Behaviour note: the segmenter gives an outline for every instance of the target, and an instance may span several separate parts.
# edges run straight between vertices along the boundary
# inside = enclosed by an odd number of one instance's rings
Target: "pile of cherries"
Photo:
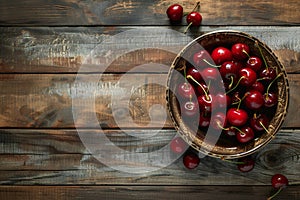
[[[255,43],[255,47],[259,49],[260,55],[252,55],[249,46],[244,43],[236,43],[231,45],[214,47],[210,52],[206,50],[201,50],[193,54],[189,62],[187,60],[184,67],[179,69],[184,77],[183,81],[179,83],[176,89],[177,96],[180,100],[181,113],[182,119],[188,123],[195,120],[194,116],[199,116],[198,127],[204,133],[210,125],[215,131],[222,131],[221,137],[230,140],[232,144],[243,143],[249,143],[262,134],[268,132],[268,128],[270,121],[274,116],[278,102],[278,91],[276,82],[282,74],[277,72],[276,68],[269,67],[263,55],[259,44]]]

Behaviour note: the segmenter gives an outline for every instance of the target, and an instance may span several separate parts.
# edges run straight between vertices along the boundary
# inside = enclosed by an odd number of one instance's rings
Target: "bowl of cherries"
[[[187,45],[176,57],[173,62],[168,74],[166,96],[168,111],[176,129],[187,143],[193,148],[201,153],[224,159],[233,159],[250,155],[270,142],[279,130],[286,116],[289,102],[289,88],[286,70],[269,47],[256,38],[244,32],[227,30],[225,31],[215,31],[200,36]]]

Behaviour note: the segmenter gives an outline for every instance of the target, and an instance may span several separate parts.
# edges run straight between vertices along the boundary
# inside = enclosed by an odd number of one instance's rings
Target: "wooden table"
[[[95,0],[59,0],[53,1],[39,0],[18,1],[14,0],[0,1],[0,97],[1,101],[0,114],[0,199],[173,199],[266,199],[273,191],[270,184],[270,177],[276,173],[284,173],[292,184],[284,190],[276,199],[300,199],[299,185],[300,175],[300,73],[300,0],[276,0],[272,1],[256,0],[226,0],[206,0],[201,2],[201,12],[204,18],[201,27],[190,29],[184,38],[181,34],[186,26],[185,19],[180,25],[171,25],[166,16],[165,11],[174,1],[162,0],[113,0],[109,1]],[[161,47],[174,47],[174,51],[180,49],[186,44],[185,37],[195,38],[208,31],[231,29],[246,32],[260,39],[272,48],[287,70],[290,86],[290,103],[289,112],[282,128],[272,142],[255,154],[256,158],[255,168],[251,172],[242,173],[237,170],[235,165],[210,157],[203,158],[199,166],[193,170],[185,169],[180,158],[167,167],[148,173],[136,175],[116,170],[98,161],[87,149],[79,137],[78,130],[90,140],[103,132],[112,143],[122,149],[125,154],[116,156],[126,157],[126,152],[148,152],[155,151],[165,146],[176,133],[169,117],[165,121],[162,112],[153,112],[153,119],[149,114],[150,107],[155,104],[165,106],[165,87],[159,84],[149,84],[166,79],[168,69],[175,56],[173,51],[147,47],[154,42]],[[97,117],[99,124],[88,123],[85,117],[74,120],[74,108],[73,101],[75,97],[85,105],[86,95],[93,95],[95,88],[97,94],[94,100],[94,110],[82,109],[86,116],[93,114]],[[92,61],[99,64],[82,67],[88,55],[103,42],[134,30],[143,30],[147,28],[150,34],[137,34],[137,39],[128,34],[119,41],[114,40],[106,47],[112,51],[100,52]],[[117,49],[125,48],[129,45],[140,47],[134,51],[128,52],[115,60],[108,67],[99,65]],[[130,104],[121,98],[112,106],[111,95],[121,93],[130,95]],[[118,80],[124,75],[130,78],[130,83],[138,83],[142,80],[144,86],[119,85]],[[192,11],[196,1],[181,0],[186,11]],[[173,35],[167,40],[160,30],[179,33],[177,38]],[[101,83],[88,79],[94,75],[101,76]],[[149,135],[148,139],[130,136],[130,134]],[[130,74],[126,73],[138,66],[143,66]],[[120,167],[123,163],[115,162],[113,167]],[[130,163],[134,166],[142,165],[142,162]],[[131,121],[123,117],[130,113]],[[115,121],[119,115],[119,124]],[[150,135],[159,132],[154,136]]]

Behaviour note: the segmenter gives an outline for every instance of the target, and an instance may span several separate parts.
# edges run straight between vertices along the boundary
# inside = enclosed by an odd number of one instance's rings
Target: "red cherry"
[[[188,152],[188,153],[184,155],[183,159],[183,163],[186,168],[188,169],[192,169],[196,168],[199,164],[200,163],[200,159],[198,155],[192,152]]]
[[[208,127],[210,123],[210,117],[205,114],[206,113],[201,113],[199,119],[199,126],[202,127]]]
[[[261,69],[262,63],[261,59],[260,58],[255,56],[250,56],[252,57],[249,57],[248,61],[247,59],[246,67],[250,68],[257,72],[258,71]]]
[[[266,92],[263,96],[264,101],[264,105],[267,107],[271,107],[275,106],[278,102],[278,97],[275,93],[271,92],[267,93]]]
[[[249,156],[245,157],[243,157],[238,159],[238,162],[240,162],[243,164],[238,164],[237,166],[240,171],[243,172],[247,172],[251,171],[254,167],[255,165],[255,161]]]
[[[211,123],[212,127],[217,130],[222,130],[226,125],[226,115],[224,113],[220,112],[216,113],[216,114],[212,116]]]
[[[212,99],[213,99],[212,95],[208,94],[210,95],[205,96],[207,95],[202,95],[198,96],[198,104],[201,112],[210,113],[212,110]]]
[[[269,121],[268,117],[264,114],[254,114],[252,118],[250,120],[250,126],[256,131],[262,131],[269,126]]]
[[[233,58],[232,54],[230,50],[224,47],[218,47],[216,48],[212,51],[211,56],[214,61],[216,65],[219,65],[226,61],[231,61]]]
[[[215,68],[211,67],[208,67],[203,70],[202,71],[201,75],[207,79],[212,80],[217,80],[219,76],[219,70]]]
[[[273,68],[264,68],[266,69],[261,70],[259,74],[259,78],[262,79],[263,79],[270,82],[271,81],[275,79],[277,75],[277,73],[275,69]]]
[[[238,60],[243,60],[247,58],[250,53],[250,49],[248,45],[243,43],[237,43],[233,45],[232,46],[231,51],[234,58]]]
[[[285,178],[287,177],[281,174],[276,174],[272,176],[271,181],[272,187],[276,189],[285,188],[287,185],[288,187],[289,182],[287,178]]]
[[[181,21],[181,20],[183,16],[183,7],[181,5],[177,4],[172,4],[174,5],[169,6],[166,12],[168,17],[172,22],[176,22]]]
[[[230,108],[227,112],[227,120],[231,125],[236,126],[242,126],[246,123],[248,119],[248,115],[246,111],[242,109],[232,108]]]
[[[263,84],[261,82],[257,81],[251,86],[250,86],[249,90],[255,90],[261,93],[264,93],[265,88]]]
[[[200,25],[202,21],[202,17],[200,13],[198,12],[192,12],[188,14],[186,18],[187,23],[192,25],[193,26],[198,26]]]
[[[203,80],[203,79],[200,72],[197,68],[192,67],[188,68],[188,69],[186,73],[187,77],[189,75],[193,77],[195,80],[199,82]],[[195,83],[194,80],[193,83]]]
[[[195,66],[203,68],[206,67],[208,67],[208,63],[206,62],[212,63],[211,57],[210,57],[209,53],[205,50],[201,50],[197,52],[193,55],[193,61]]]
[[[254,84],[256,82],[257,78],[256,72],[250,68],[244,68],[239,71],[240,78],[242,78],[240,82],[241,85],[246,86],[250,86]]]
[[[178,86],[178,87],[177,91],[179,96],[183,98],[190,99],[194,96],[192,95],[195,95],[194,90],[191,84],[187,82],[182,82],[184,83],[180,83]]]
[[[260,92],[253,90],[251,91],[250,91],[246,93],[246,98],[245,96],[244,102],[247,108],[254,110],[257,110],[261,108],[264,104],[264,100],[263,96]]]
[[[236,134],[236,137],[239,142],[242,143],[246,143],[254,139],[255,134],[254,133],[254,132],[251,127],[247,126],[246,127],[242,127],[240,132],[239,130]]]
[[[176,137],[174,138],[173,138],[170,144],[170,147],[171,151],[177,154],[181,154],[182,153],[188,148],[188,144],[180,137]]]
[[[235,80],[237,79],[239,74],[239,70],[242,69],[237,64],[231,61],[227,61],[223,63],[220,68],[220,73],[222,77],[225,81],[231,81],[231,77],[232,78]]]
[[[199,111],[199,107],[197,102],[192,101],[188,101],[184,103],[181,109],[182,114],[186,116],[195,116]]]

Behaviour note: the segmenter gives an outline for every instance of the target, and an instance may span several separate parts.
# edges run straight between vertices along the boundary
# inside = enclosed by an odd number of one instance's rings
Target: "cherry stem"
[[[220,121],[219,120],[216,122],[219,128],[226,131],[227,130],[229,130],[229,128],[225,128],[222,126]]]
[[[200,7],[200,1],[198,1],[192,11],[193,12]]]
[[[259,44],[258,41],[255,41],[255,43],[259,50],[265,65],[267,70],[268,70],[268,65],[264,56],[262,52],[262,49],[261,49]]]
[[[231,92],[238,87],[239,84],[241,80],[245,78],[243,75],[238,81],[236,85],[231,89],[226,92],[226,94],[230,93]]]
[[[230,76],[230,80],[231,80],[229,85],[228,87],[230,90],[234,82],[234,80],[233,76]]]
[[[231,126],[231,128],[233,128],[240,132],[241,134],[245,135],[245,133],[241,130],[238,128],[234,126]]]
[[[272,195],[273,196],[268,197],[268,199],[266,200],[271,200],[272,199],[276,196],[282,191],[283,187],[281,187],[276,191],[277,192]]]
[[[266,128],[264,124],[260,121],[259,124],[260,122],[260,124],[267,133],[269,133],[268,129]]]
[[[209,97],[207,92],[203,87],[198,81],[194,79],[195,78],[190,75],[188,75],[187,78],[189,78],[193,80],[197,85],[199,85],[205,94],[207,100],[210,100],[210,97]]]
[[[242,52],[246,54],[249,59],[250,57],[250,56],[247,51],[246,52],[243,48]]]
[[[240,99],[239,100],[237,108],[239,110],[241,103],[248,95],[250,93],[245,93],[245,95]]]
[[[273,81],[272,79],[272,81],[268,86],[266,92],[266,97],[268,100],[268,96],[270,88],[275,81],[284,74],[282,73],[281,73],[277,75]]]
[[[205,59],[202,60],[209,65],[209,66],[218,68],[222,66],[220,65],[215,65],[209,62]]]
[[[194,23],[192,22],[191,21],[185,29],[183,33],[186,34],[188,29],[189,29],[189,27]]]

